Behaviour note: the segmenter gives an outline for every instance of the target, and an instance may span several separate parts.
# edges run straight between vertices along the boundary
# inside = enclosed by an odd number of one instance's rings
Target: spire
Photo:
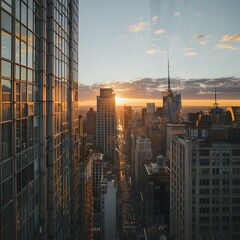
[[[168,91],[171,91],[170,82],[170,77],[169,64],[169,54],[167,50],[168,64]]]
[[[218,105],[217,100],[217,96],[216,87],[215,89],[215,102],[214,104],[217,108]]]

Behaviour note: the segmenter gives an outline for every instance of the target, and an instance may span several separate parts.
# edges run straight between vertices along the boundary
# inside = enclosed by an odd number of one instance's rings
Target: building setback
[[[0,60],[1,64],[0,93],[0,211],[1,220],[0,225],[0,239],[78,239],[79,233],[79,174],[78,151],[78,18],[79,11],[77,0],[33,1],[13,1],[1,0],[1,29]]]

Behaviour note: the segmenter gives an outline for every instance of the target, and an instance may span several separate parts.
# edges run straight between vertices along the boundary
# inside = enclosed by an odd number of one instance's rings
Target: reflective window
[[[31,101],[29,102],[33,101],[33,86],[28,84],[27,88],[28,94],[28,101]]]
[[[11,120],[12,118],[12,104],[10,103],[2,103],[2,121],[4,121]]]
[[[12,43],[12,39],[11,35],[4,31],[1,31],[1,56],[8,59],[11,59],[12,52],[12,48],[11,43]]]
[[[1,86],[2,93],[11,93],[12,91],[12,82],[10,80],[6,80],[2,79]]]
[[[27,57],[27,47],[26,42],[25,44],[22,40],[21,43],[21,64],[26,66],[26,62],[28,61],[26,61]]]
[[[1,22],[2,28],[10,32],[12,31],[12,17],[4,11],[2,9],[1,14]]]
[[[1,70],[2,76],[8,77],[10,78],[12,77],[11,64],[10,62],[4,61],[2,59],[1,64]]]
[[[3,160],[8,158],[12,156],[12,125],[11,123],[7,123],[2,125],[2,156]]]
[[[25,102],[27,101],[27,87],[25,83],[22,83],[21,86],[22,90],[21,88],[22,92],[22,101]]]
[[[15,43],[15,61],[18,63],[20,63],[20,48],[21,48],[20,44],[20,40],[16,38]]]
[[[22,1],[21,3],[21,22],[25,25],[27,25],[27,7]]]

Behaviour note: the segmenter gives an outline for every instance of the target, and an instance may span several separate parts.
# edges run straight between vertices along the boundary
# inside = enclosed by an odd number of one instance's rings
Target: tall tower
[[[57,0],[53,1],[41,0],[15,1],[1,0],[1,14],[0,75],[0,163],[0,214],[1,218],[0,225],[0,239],[77,239],[78,225],[78,183],[78,92],[78,0]]]
[[[164,117],[165,123],[173,123],[173,124],[177,123],[181,121],[181,112],[182,108],[181,99],[181,94],[176,92],[171,91],[170,78],[169,61],[169,57],[168,59],[168,90],[165,92],[163,92],[163,107]]]
[[[115,94],[111,88],[101,88],[100,91],[100,96],[97,96],[97,104],[96,127],[96,145],[102,149],[105,158],[106,158],[113,161],[114,163],[116,160],[116,122],[115,99]]]

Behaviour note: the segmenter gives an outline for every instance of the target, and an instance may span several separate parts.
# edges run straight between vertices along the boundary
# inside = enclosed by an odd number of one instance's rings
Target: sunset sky
[[[184,0],[120,0],[80,0],[80,33],[79,66],[80,102],[94,101],[99,92],[99,87],[112,87],[119,98],[138,99],[162,99],[162,93],[166,88],[167,66],[167,50],[169,51],[172,88],[182,93],[182,100],[197,99],[212,100],[215,87],[217,88],[218,98],[232,100],[232,105],[240,105],[240,14],[240,0]]]

